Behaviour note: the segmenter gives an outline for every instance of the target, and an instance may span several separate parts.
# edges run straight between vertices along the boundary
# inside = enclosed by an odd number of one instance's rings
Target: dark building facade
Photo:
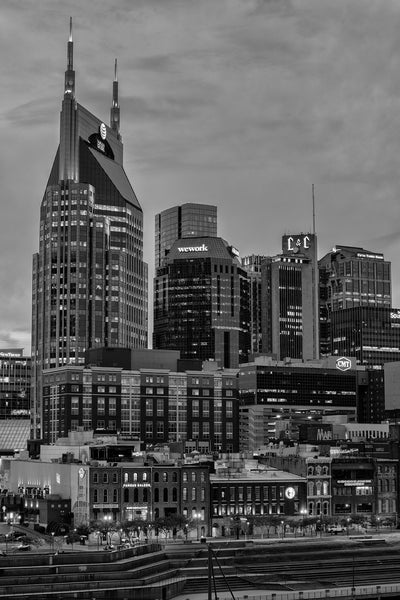
[[[352,357],[356,359],[357,364],[376,369],[382,368],[384,363],[400,360],[400,309],[394,309],[389,307],[359,306],[335,311],[331,313],[332,349],[332,355]]]
[[[242,258],[242,264],[247,273],[249,281],[249,293],[250,315],[250,349],[251,353],[262,353],[262,300],[261,277],[261,265],[266,257],[262,255],[250,255]]]
[[[40,437],[42,410],[40,393],[42,371],[68,364],[83,364],[85,352],[89,347],[104,346],[147,347],[147,266],[143,259],[143,212],[123,168],[123,148],[120,131],[117,73],[115,68],[110,126],[106,125],[75,100],[75,72],[73,68],[73,43],[71,34],[68,46],[68,60],[60,121],[60,141],[41,204],[39,250],[33,259],[32,338],[33,375],[32,437]]]
[[[241,365],[239,372],[240,422],[240,449],[253,451],[275,438],[281,422],[288,419],[292,426],[302,424],[305,415],[316,421],[321,420],[323,416],[344,415],[350,421],[356,420],[358,403],[364,393],[368,381],[365,377],[365,370],[361,368],[356,369],[355,363],[350,361],[347,369],[342,372],[334,358],[311,362],[291,361],[283,362],[274,360],[270,357],[260,356],[252,363]]]
[[[332,344],[335,336],[331,331],[331,312],[363,306],[372,307],[391,307],[391,263],[385,260],[383,254],[370,251],[357,247],[338,245],[318,262],[319,269],[320,321],[321,356],[326,356],[332,354]]]
[[[261,267],[262,317],[262,353],[273,354],[279,361],[286,358],[315,359],[319,358],[319,320],[317,276],[317,237],[313,234],[301,234],[297,235],[284,235],[282,239],[282,254],[264,259]]]
[[[172,207],[163,211],[155,215],[155,269],[165,265],[167,255],[173,244],[177,239],[199,237],[217,237],[217,207],[212,205],[189,203],[178,206]]]
[[[23,355],[23,349],[0,349],[0,419],[30,419],[30,397],[31,375],[31,358]]]
[[[187,450],[196,450],[203,453],[213,451],[236,452],[239,448],[239,411],[236,370],[189,371],[179,372],[163,369],[124,370],[120,368],[102,367],[75,367],[69,366],[46,371],[43,375],[43,436],[46,443],[54,443],[59,437],[67,437],[68,432],[80,429],[93,430],[98,434],[120,434],[123,438],[141,440],[147,446],[169,442],[181,442]]]
[[[238,258],[238,252],[222,238],[205,238],[179,239],[174,243],[168,255],[166,266],[157,270],[154,287],[154,327],[153,346],[158,349],[179,350],[182,358],[214,360],[223,368],[237,368],[239,363],[247,361],[250,343],[249,280]]]

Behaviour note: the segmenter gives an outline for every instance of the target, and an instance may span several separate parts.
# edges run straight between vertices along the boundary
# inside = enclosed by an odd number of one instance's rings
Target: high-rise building
[[[75,72],[73,66],[72,25],[67,53],[67,66],[60,122],[60,141],[41,205],[39,251],[33,258],[33,300],[32,313],[33,437],[41,436],[41,374],[43,370],[69,364],[83,364],[85,352],[89,347],[106,346],[147,347],[147,266],[143,259],[143,212],[123,167],[123,147],[120,131],[120,116],[116,63],[109,127],[77,102],[75,96]]]
[[[181,238],[196,237],[217,237],[217,207],[212,205],[191,203],[187,203],[180,206],[175,206],[165,210],[155,215],[155,268],[163,266],[169,251],[176,240]]]
[[[385,363],[400,360],[400,310],[382,306],[358,306],[331,312],[332,354],[336,356],[345,356],[351,358],[355,358],[357,363],[373,369],[382,369]]]
[[[333,311],[363,306],[370,307],[391,307],[391,263],[385,260],[383,254],[357,247],[338,245],[319,261],[320,330],[321,356],[326,356],[332,353],[333,336],[331,334],[331,315]]]
[[[263,352],[274,355],[280,360],[287,358],[300,358],[304,360],[315,359],[319,357],[319,321],[317,273],[317,239],[315,234],[283,235],[282,240],[282,253],[274,257],[267,257],[263,262],[261,268],[262,312],[262,342]]]
[[[365,367],[357,366],[355,360],[348,360],[344,370],[341,363],[334,357],[314,361],[292,360],[278,361],[269,356],[258,356],[254,361],[240,367],[239,376],[240,422],[240,443],[241,451],[254,450],[276,438],[280,423],[284,421],[299,425],[304,419],[319,422],[326,417],[338,417],[352,421],[356,420],[358,403],[368,385],[368,380],[365,376]]]
[[[243,269],[238,257],[238,251],[221,238],[212,237],[178,239],[173,245],[167,257],[165,266],[157,270],[154,288],[154,328],[153,347],[162,349],[180,350],[181,358],[186,358],[217,361],[222,368],[236,368],[240,362],[247,362],[250,344],[249,323],[249,297],[247,272]]]
[[[242,258],[242,264],[247,273],[249,281],[250,324],[250,352],[254,354],[262,352],[262,315],[261,272],[261,265],[266,256],[253,254]]]

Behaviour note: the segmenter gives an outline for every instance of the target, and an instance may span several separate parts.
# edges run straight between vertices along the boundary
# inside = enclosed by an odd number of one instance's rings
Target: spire
[[[72,17],[70,17],[70,28],[69,39],[67,47],[67,69],[65,72],[65,82],[64,95],[71,95],[72,99],[74,97],[75,87],[75,72],[73,69],[73,51],[72,28]]]
[[[114,74],[113,88],[112,105],[110,113],[110,126],[113,130],[117,132],[119,137],[120,121],[120,110],[118,96],[118,89],[117,66],[117,59],[115,59]]]

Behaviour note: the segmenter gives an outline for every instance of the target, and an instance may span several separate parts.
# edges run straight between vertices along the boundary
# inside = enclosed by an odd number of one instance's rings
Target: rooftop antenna
[[[312,201],[313,213],[312,232],[315,235],[315,196],[314,184],[312,184]]]

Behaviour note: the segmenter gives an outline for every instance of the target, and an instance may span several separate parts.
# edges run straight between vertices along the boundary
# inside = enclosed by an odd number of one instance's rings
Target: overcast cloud
[[[73,34],[77,100],[108,123],[115,56],[118,60],[121,110],[121,130],[125,147],[125,168],[144,210],[146,260],[153,265],[154,214],[162,209],[189,201],[217,204],[220,234],[239,249],[242,256],[251,253],[276,254],[283,232],[309,231],[312,223],[311,187],[315,183],[320,257],[338,242],[383,252],[393,262],[394,306],[400,306],[400,277],[397,259],[400,246],[399,195],[400,125],[400,2],[394,0],[149,0],[2,0],[0,10],[0,41],[2,89],[0,111],[0,192],[1,196],[0,245],[0,347],[23,347],[30,353],[31,255],[38,250],[39,207],[57,146],[70,14],[74,19]]]

